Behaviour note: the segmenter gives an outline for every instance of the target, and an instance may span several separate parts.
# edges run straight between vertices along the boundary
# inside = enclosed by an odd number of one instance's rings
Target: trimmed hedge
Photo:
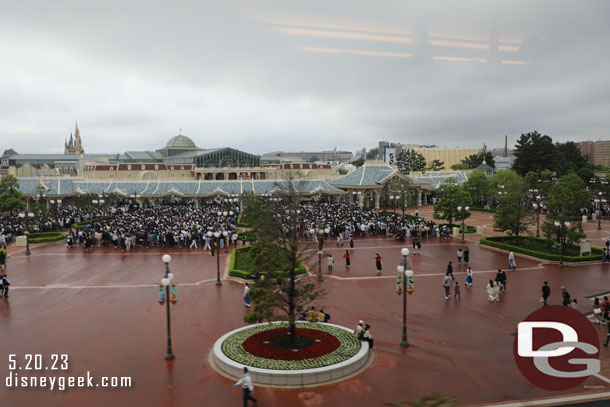
[[[229,276],[250,280],[253,278],[251,276],[252,272],[250,271],[242,270],[235,267],[237,257],[240,252],[246,253],[250,250],[251,246],[246,246],[244,247],[236,248],[232,250],[229,271]],[[303,274],[307,271],[304,265],[299,259],[297,270],[297,274]],[[260,273],[264,275],[266,273]]]
[[[458,227],[460,232],[462,231],[461,224],[438,224],[439,228],[442,228],[442,226],[447,226],[452,233],[452,227]],[[465,224],[465,229],[466,227],[465,233],[476,233],[476,227],[474,226],[469,225]]]
[[[76,229],[82,229],[87,227],[87,225],[99,222],[104,220],[108,218],[106,217],[96,217],[98,218],[93,218],[88,220],[72,224],[72,227]]]
[[[66,234],[62,232],[42,232],[40,233],[33,233],[29,234],[29,243],[43,243],[52,242],[65,239]]]
[[[494,236],[492,237],[484,237],[480,239],[480,244],[515,252],[550,261],[560,261],[561,256],[558,254],[538,251],[507,243],[515,240],[515,236]],[[598,261],[602,259],[603,254],[603,250],[598,248],[592,247],[592,254],[588,256],[572,256],[564,255],[563,258],[564,262],[575,262]],[[543,244],[551,246],[553,241],[545,239],[528,236],[524,236],[519,239],[525,242],[529,241],[534,243]],[[566,249],[570,246],[570,250],[580,250],[578,245],[566,245]]]
[[[489,209],[484,207],[475,207],[471,206],[469,210],[471,211],[486,212],[490,213],[494,213],[496,212],[496,208],[494,207],[490,207]]]
[[[237,235],[240,241],[245,234],[246,237],[247,242],[252,242],[256,241],[257,237],[256,231],[254,230],[248,230],[246,231],[238,232]]]
[[[422,221],[426,220],[423,218],[425,217],[412,215],[405,213],[404,217],[408,219],[412,219],[418,221]],[[400,211],[396,212],[390,212],[384,211],[386,212],[382,212],[382,214],[389,216],[393,215],[402,216],[402,214]]]

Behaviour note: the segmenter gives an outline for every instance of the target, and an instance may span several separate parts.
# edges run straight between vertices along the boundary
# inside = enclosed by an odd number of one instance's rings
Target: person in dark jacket
[[[562,293],[562,298],[564,307],[565,306],[570,306],[571,302],[570,294],[567,292],[564,286],[561,287]]]
[[[504,291],[505,293],[507,284],[506,274],[503,270],[499,269],[498,270],[495,280],[500,286],[502,291]]]
[[[450,260],[447,266],[447,270],[446,274],[449,275],[450,275],[451,278],[454,279],[453,272],[452,262]]]
[[[547,281],[545,281],[544,284],[541,289],[542,293],[543,305],[543,307],[549,306],[548,305],[547,301],[551,291]]]

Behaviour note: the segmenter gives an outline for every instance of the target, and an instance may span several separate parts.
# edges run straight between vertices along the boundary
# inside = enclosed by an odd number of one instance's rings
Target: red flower
[[[289,328],[278,328],[261,332],[251,336],[244,341],[243,348],[252,355],[268,359],[283,360],[305,360],[320,357],[331,353],[341,346],[339,340],[332,335],[325,332],[314,329],[302,328],[296,328],[296,335],[306,337],[314,341],[311,345],[295,350],[274,346],[272,341],[282,336],[286,336],[289,332]]]

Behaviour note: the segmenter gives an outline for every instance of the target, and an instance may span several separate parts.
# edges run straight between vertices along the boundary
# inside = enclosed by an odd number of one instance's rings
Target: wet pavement
[[[95,248],[86,254],[79,248],[67,249],[63,243],[33,247],[31,256],[25,256],[22,249],[12,249],[8,272],[12,285],[9,299],[0,301],[0,362],[0,379],[9,374],[8,354],[15,354],[22,362],[26,354],[42,354],[46,361],[52,353],[69,355],[69,375],[130,376],[134,382],[130,389],[86,388],[65,391],[17,388],[0,390],[0,405],[15,406],[196,406],[241,405],[241,390],[232,387],[232,381],[215,373],[208,364],[208,355],[215,340],[225,332],[244,325],[243,285],[225,279],[222,286],[216,287],[216,259],[200,249],[140,249],[127,253],[110,248]],[[408,348],[400,347],[402,324],[402,297],[395,293],[396,265],[402,261],[402,244],[391,239],[369,238],[355,240],[350,270],[346,270],[342,257],[345,249],[330,241],[324,248],[336,258],[332,276],[326,270],[326,259],[322,260],[327,295],[317,303],[332,315],[331,323],[352,327],[361,319],[370,324],[378,355],[371,368],[347,381],[321,387],[301,389],[273,389],[256,387],[259,406],[380,406],[385,403],[419,398],[436,391],[457,398],[460,405],[493,403],[583,393],[610,391],[610,384],[594,376],[575,389],[562,393],[544,391],[533,386],[520,373],[513,359],[513,341],[517,323],[539,306],[540,287],[546,279],[552,287],[550,304],[560,304],[560,285],[565,285],[584,313],[592,308],[588,296],[610,291],[610,265],[594,264],[561,268],[517,256],[517,271],[508,273],[508,290],[498,303],[488,303],[484,286],[500,267],[507,267],[507,255],[468,242],[474,276],[474,288],[463,287],[466,267],[456,265],[456,249],[466,246],[457,239],[422,238],[422,255],[409,255],[408,260],[415,273],[415,293],[408,297]],[[166,362],[166,309],[157,302],[157,286],[165,271],[160,256],[168,251],[173,257],[170,267],[178,284],[179,302],[171,307],[174,361]],[[449,260],[454,262],[454,274],[462,287],[462,300],[445,300],[441,281]],[[602,376],[610,377],[609,350],[602,348]],[[377,276],[374,259],[375,252],[382,256],[383,271]],[[313,273],[317,271],[317,255],[307,261]],[[58,375],[47,371],[27,372],[22,375]],[[227,256],[221,256],[221,276],[225,270]],[[598,327],[600,338],[605,338],[607,329]]]

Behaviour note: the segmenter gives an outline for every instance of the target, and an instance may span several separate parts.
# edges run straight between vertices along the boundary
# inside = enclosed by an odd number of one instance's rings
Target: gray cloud
[[[57,152],[78,118],[87,152],[111,152],[159,148],[181,128],[202,147],[231,146],[256,153],[274,150],[355,149],[374,146],[378,140],[461,146],[502,145],[504,133],[514,141],[520,133],[536,129],[558,141],[607,139],[610,126],[609,72],[610,29],[604,20],[610,13],[610,6],[605,1],[469,1],[419,2],[319,1],[299,2],[238,0],[223,2],[144,2],[25,1],[2,5],[0,16],[0,138],[5,149],[11,147],[20,152]]]

